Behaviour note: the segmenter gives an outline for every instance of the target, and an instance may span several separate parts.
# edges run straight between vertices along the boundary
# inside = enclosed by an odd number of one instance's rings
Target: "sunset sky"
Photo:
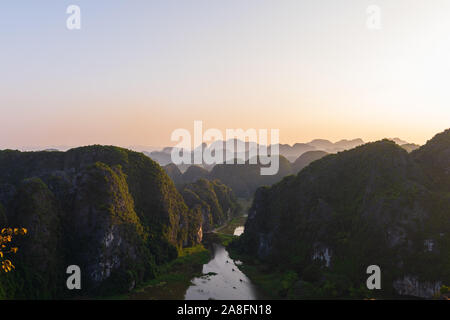
[[[171,132],[179,127],[193,130],[193,120],[202,120],[205,128],[279,129],[281,143],[306,142],[315,138],[333,140],[359,138],[370,141],[392,136],[420,144],[450,126],[450,0],[309,0],[216,0],[146,0],[120,1],[112,0],[30,1],[16,0],[0,2],[0,149],[98,144],[162,146],[176,144],[170,141]],[[374,31],[366,27],[367,7],[372,4],[379,5],[382,16],[382,30]],[[66,9],[71,3],[81,7],[81,30],[68,30]]]

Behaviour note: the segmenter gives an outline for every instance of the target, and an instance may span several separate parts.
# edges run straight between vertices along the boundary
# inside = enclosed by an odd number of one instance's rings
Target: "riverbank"
[[[208,234],[211,250],[213,253],[213,257],[208,263],[203,266],[203,275],[195,278],[191,280],[192,285],[186,290],[185,300],[255,300],[263,298],[259,290],[243,272],[239,268],[240,261],[233,260],[229,255],[228,251],[222,243],[223,238],[227,240],[232,237],[228,235],[214,234]]]
[[[160,275],[135,289],[130,293],[109,297],[107,299],[118,299],[125,300],[129,299],[136,300],[183,300],[188,289],[191,285],[192,279],[204,276],[202,267],[212,259],[212,244],[217,243],[226,246],[236,237],[230,234],[220,233],[210,233],[204,235],[204,241],[200,244],[194,247],[186,248],[182,249],[178,258],[171,262],[165,265],[160,267]],[[229,232],[228,224],[223,227],[222,232]],[[230,221],[234,224],[243,217],[238,217]]]
[[[215,242],[222,244],[227,250],[231,259],[241,262],[238,266],[239,270],[243,272],[259,289],[266,299],[286,299],[289,293],[290,289],[298,279],[295,273],[276,272],[272,270],[268,270],[267,266],[250,256],[247,256],[240,253],[230,244],[239,238],[234,235],[237,228],[241,226],[244,226],[247,219],[247,214],[243,214],[243,215],[233,218],[229,223],[222,227],[215,230],[211,236]],[[239,199],[240,203],[243,208],[243,212],[247,213],[252,203],[252,199]]]
[[[247,219],[247,215],[243,215],[232,218],[226,225],[225,225],[219,228],[218,228],[213,232],[217,233],[229,235],[234,235],[235,230],[239,227],[240,227],[244,226]]]
[[[227,248],[231,258],[234,260],[238,260],[242,262],[238,267],[261,291],[266,299],[275,300],[289,298],[291,289],[299,279],[295,273],[287,272],[278,272],[273,270],[269,270],[266,265],[252,257],[239,253],[236,249],[229,245],[232,242],[230,241]]]
[[[184,248],[177,259],[162,267],[159,276],[151,280],[141,287],[129,294],[127,298],[134,300],[183,300],[185,293],[191,282],[192,278],[202,275],[202,266],[210,260],[211,256],[210,251],[201,244],[194,247]]]
[[[182,249],[178,258],[171,262],[160,267],[160,275],[135,289],[130,293],[110,297],[107,299],[128,300],[183,300],[186,290],[190,286],[192,278],[202,275],[202,268],[211,258],[210,250],[206,249],[202,244],[192,247]]]
[[[240,203],[242,208],[242,214],[230,220],[229,222],[210,233],[205,234],[202,243],[194,247],[182,249],[178,258],[164,266],[160,266],[159,276],[149,281],[135,289],[132,292],[108,298],[109,299],[115,299],[156,300],[184,300],[187,290],[192,286],[192,282],[196,279],[207,278],[215,275],[212,274],[204,274],[204,266],[213,260],[218,251],[216,245],[226,247],[234,240],[239,237],[233,235],[237,227],[243,227],[247,218],[243,213],[247,211],[250,204],[250,200],[240,199]]]

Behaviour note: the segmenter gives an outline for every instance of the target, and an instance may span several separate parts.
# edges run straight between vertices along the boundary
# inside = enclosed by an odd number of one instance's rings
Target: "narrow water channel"
[[[206,300],[210,299],[221,300],[231,299],[238,300],[252,300],[261,298],[261,295],[257,288],[253,285],[246,275],[239,270],[238,266],[241,261],[233,261],[230,257],[226,249],[223,245],[216,243],[211,243],[212,258],[207,264],[203,265],[203,276],[194,278],[191,282],[191,286],[187,290],[185,296],[185,300]],[[233,234],[240,235],[243,231],[243,227],[238,227]]]
[[[239,226],[241,227],[237,227],[234,231],[234,236],[240,236],[244,231],[244,226]]]

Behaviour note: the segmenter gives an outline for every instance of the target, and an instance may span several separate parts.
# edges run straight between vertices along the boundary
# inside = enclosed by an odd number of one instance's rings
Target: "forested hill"
[[[264,187],[257,190],[244,233],[238,245],[240,249],[263,260],[273,270],[293,272],[299,280],[288,291],[293,297],[363,297],[367,277],[366,268],[370,265],[379,265],[382,271],[383,294],[388,296],[401,295],[432,297],[442,285],[450,283],[450,129],[436,136],[425,145],[409,154],[392,141],[384,140],[368,144],[317,160],[294,176],[289,176],[271,187]]]
[[[217,180],[210,181],[206,179],[199,179],[196,182],[184,185],[180,187],[180,191],[187,205],[194,210],[192,217],[198,221],[202,221],[202,232],[210,232],[214,229],[224,224],[239,213],[241,212],[242,208],[238,203],[232,190],[232,189]]]
[[[188,207],[172,181],[158,164],[143,154],[112,146],[90,146],[70,150],[66,152],[23,152],[8,150],[0,151],[0,222],[1,226],[26,227],[29,233],[19,241],[19,252],[13,257],[17,269],[13,272],[0,277],[0,298],[38,298],[63,297],[67,292],[65,285],[67,265],[79,265],[82,271],[83,287],[81,294],[101,294],[127,291],[143,281],[154,276],[158,266],[177,257],[178,249],[185,245],[197,243],[200,225],[191,219],[192,210]]]
[[[231,188],[236,196],[242,198],[252,198],[254,193],[258,187],[265,185],[271,185],[279,181],[286,176],[297,172],[311,162],[327,154],[324,152],[318,152],[318,154],[311,156],[308,153],[299,157],[299,161],[293,166],[285,157],[279,155],[279,171],[274,175],[261,175],[261,167],[266,166],[259,163],[252,164],[248,161],[242,164],[217,164],[209,171],[199,166],[193,165],[188,167],[187,171],[182,174],[178,168],[173,164],[166,165],[164,168],[169,175],[177,185],[194,182],[200,179],[205,178],[211,180],[219,180],[223,183]]]

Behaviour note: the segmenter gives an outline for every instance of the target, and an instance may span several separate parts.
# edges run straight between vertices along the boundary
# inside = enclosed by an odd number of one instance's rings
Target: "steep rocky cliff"
[[[275,270],[297,272],[302,284],[310,289],[306,295],[332,297],[350,296],[360,289],[363,294],[367,277],[366,268],[370,265],[379,265],[382,271],[382,293],[387,296],[404,295],[431,297],[441,285],[450,283],[450,129],[430,140],[425,146],[409,154],[393,142],[386,140],[368,144],[315,161],[296,176],[287,177],[275,185],[258,189],[245,228],[245,232],[238,245],[240,249],[263,260]]]
[[[81,267],[84,289],[76,294],[112,293],[130,289],[143,280],[152,277],[157,270],[157,265],[169,261],[177,256],[177,250],[188,243],[195,244],[201,228],[190,215],[193,211],[188,208],[171,180],[160,166],[144,155],[121,148],[105,146],[90,146],[62,152],[38,152],[0,151],[0,223],[28,228],[29,232],[19,243],[20,249],[16,258],[17,270],[12,276],[0,278],[0,295],[7,297],[43,298],[64,296],[68,292],[65,287],[66,269],[68,265],[75,264]]]
[[[206,179],[200,179],[195,182],[182,186],[180,191],[187,205],[191,208],[195,208],[201,212],[202,218],[202,232],[210,232],[215,228],[223,224],[239,212],[240,208],[237,202],[233,192],[229,187],[217,180],[210,181]]]

